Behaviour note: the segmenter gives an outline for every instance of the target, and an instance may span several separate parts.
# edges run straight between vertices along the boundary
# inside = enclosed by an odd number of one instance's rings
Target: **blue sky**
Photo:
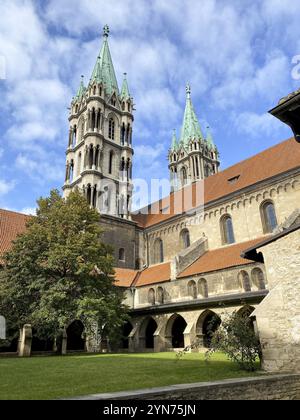
[[[63,185],[65,168],[65,152],[68,134],[67,108],[78,87],[81,73],[89,79],[102,42],[102,27],[107,23],[111,30],[109,41],[116,72],[120,85],[123,73],[127,71],[130,90],[136,105],[134,136],[135,155],[134,176],[148,179],[154,177],[168,177],[167,156],[173,129],[180,131],[185,103],[185,84],[191,83],[193,103],[203,129],[209,124],[220,152],[222,169],[227,167],[291,136],[290,130],[267,113],[281,97],[298,88],[300,81],[292,77],[292,58],[300,54],[300,2],[275,0],[171,0],[76,0],[53,0],[43,1],[23,0],[0,0],[0,63],[6,63],[6,78],[0,81],[0,207],[30,213],[37,198],[48,194],[51,188]]]

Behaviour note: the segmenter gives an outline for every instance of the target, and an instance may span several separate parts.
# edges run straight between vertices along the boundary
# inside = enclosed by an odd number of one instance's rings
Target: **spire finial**
[[[191,88],[189,83],[187,83],[186,89],[187,99],[190,99],[191,95]]]
[[[103,36],[106,38],[108,38],[110,30],[108,25],[105,25],[103,29]]]

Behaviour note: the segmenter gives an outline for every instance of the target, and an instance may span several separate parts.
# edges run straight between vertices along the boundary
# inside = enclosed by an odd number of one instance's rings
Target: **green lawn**
[[[204,354],[190,354],[177,361],[175,353],[162,353],[160,354],[99,355],[80,355],[61,357],[36,357],[27,359],[9,358],[0,358],[0,399],[54,399],[63,397],[139,389],[176,384],[180,384],[248,376],[250,374],[238,370],[237,366],[226,360],[226,356],[216,353],[208,364],[204,361]]]

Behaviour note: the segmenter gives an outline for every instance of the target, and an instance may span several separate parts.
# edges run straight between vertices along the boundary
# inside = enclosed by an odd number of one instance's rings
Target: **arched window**
[[[192,280],[188,284],[188,295],[193,299],[197,299],[197,289],[196,282]]]
[[[77,165],[77,169],[76,173],[77,177],[79,176],[81,172],[82,158],[82,153],[80,152],[78,156]]]
[[[265,201],[261,206],[261,214],[263,229],[264,233],[272,233],[277,226],[278,224],[274,205],[272,201]]]
[[[220,222],[221,228],[222,243],[225,245],[226,244],[231,244],[235,243],[235,238],[234,233],[232,220],[231,216],[227,215],[226,215],[222,217]]]
[[[207,280],[203,278],[204,279],[200,279],[198,285],[199,283],[199,293],[204,299],[208,298],[208,285]]]
[[[189,229],[185,229],[181,232],[180,236],[181,240],[181,245],[182,249],[186,249],[190,247],[191,242],[190,241],[190,234],[188,230]]]
[[[93,89],[93,94],[95,97],[96,93],[96,86],[94,86]]]
[[[164,289],[162,287],[158,287],[157,292],[157,302],[160,304],[164,304]]]
[[[181,170],[181,182],[182,186],[186,185],[187,183],[187,172],[185,167],[184,166]]]
[[[152,305],[155,305],[155,293],[154,289],[150,289],[148,292],[148,303]]]
[[[124,248],[120,248],[119,251],[119,261],[125,262],[125,250]]]
[[[265,279],[263,271],[259,268],[255,268],[252,272],[252,283],[256,286],[258,290],[265,290],[266,288]]]
[[[110,118],[109,121],[109,131],[108,135],[109,139],[114,140],[115,138],[115,123],[113,118]]]
[[[112,174],[113,168],[113,163],[114,155],[113,151],[110,151],[109,158],[109,174]]]
[[[153,263],[156,264],[162,263],[164,260],[163,242],[161,239],[156,239],[156,240],[154,243],[154,254]]]
[[[75,161],[71,160],[70,167],[69,177],[69,181],[72,183],[73,182],[74,174],[74,162]]]
[[[247,292],[251,292],[251,283],[249,275],[246,271],[241,271],[239,274],[239,280],[244,291]]]

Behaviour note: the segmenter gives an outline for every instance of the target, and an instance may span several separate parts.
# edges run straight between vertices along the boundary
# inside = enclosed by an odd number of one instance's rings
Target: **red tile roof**
[[[133,283],[138,273],[138,271],[134,270],[118,268],[115,268],[115,275],[116,285],[120,287],[129,288]]]
[[[218,249],[212,250],[207,252],[194,263],[181,273],[177,278],[182,278],[200,274],[203,274],[211,272],[225,269],[237,266],[250,264],[254,262],[248,260],[241,257],[242,252],[247,249],[261,242],[264,238],[257,238],[257,239],[245,242],[223,247]]]
[[[166,263],[157,265],[148,268],[141,272],[137,280],[135,286],[139,287],[150,284],[154,284],[163,282],[170,281],[171,275],[171,264],[169,263]]]
[[[16,239],[17,235],[23,233],[26,229],[26,224],[31,217],[23,214],[5,210],[0,209],[0,257],[11,248],[12,241]]]
[[[293,137],[292,138],[274,146],[219,173],[209,177],[202,182],[204,189],[204,205],[216,200],[220,199],[245,188],[278,175],[300,167],[300,148]],[[133,220],[137,222],[141,227],[149,227],[167,220],[173,217],[176,213],[174,210],[174,203],[181,193],[174,193],[158,202],[153,204],[152,208],[156,210],[154,214],[141,214],[133,215]],[[193,198],[192,206],[195,207],[200,204],[199,200],[196,196],[196,185],[195,183],[185,188],[187,195],[190,191]],[[162,210],[169,208],[168,214],[162,214]],[[236,178],[235,182],[228,181]],[[189,205],[187,209],[192,209]]]

